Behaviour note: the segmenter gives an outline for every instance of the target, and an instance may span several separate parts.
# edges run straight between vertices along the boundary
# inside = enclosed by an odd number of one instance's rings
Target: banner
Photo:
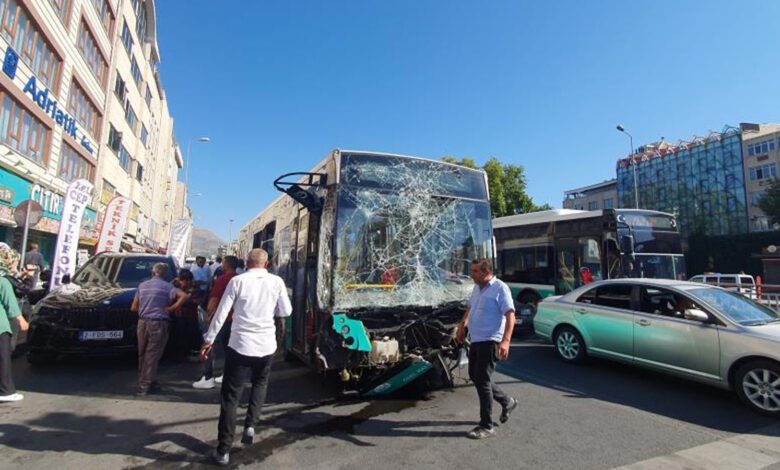
[[[183,218],[175,221],[172,228],[167,253],[168,255],[173,257],[179,266],[183,266],[185,259],[187,247],[191,235],[192,227],[192,219],[187,218]]]
[[[132,203],[128,198],[121,196],[116,196],[110,201],[106,207],[101,230],[96,249],[96,253],[107,251],[112,252],[119,252],[122,238]]]
[[[51,288],[61,285],[62,276],[66,274],[74,275],[76,264],[81,222],[86,206],[89,203],[93,186],[88,180],[80,179],[72,182],[68,187],[65,197],[52,270],[52,277]]]

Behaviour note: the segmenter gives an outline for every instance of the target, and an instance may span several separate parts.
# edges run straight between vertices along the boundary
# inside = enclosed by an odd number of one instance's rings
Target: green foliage
[[[771,182],[770,187],[762,197],[758,200],[758,206],[770,219],[770,223],[775,224],[780,224],[780,179],[776,179]]]
[[[494,157],[485,163],[482,168],[487,173],[490,196],[491,213],[494,218],[504,216],[553,209],[547,204],[537,206],[526,192],[527,184],[523,166],[502,163]],[[444,156],[441,161],[456,164],[475,169],[480,169],[474,160],[466,157],[459,160],[451,156]]]

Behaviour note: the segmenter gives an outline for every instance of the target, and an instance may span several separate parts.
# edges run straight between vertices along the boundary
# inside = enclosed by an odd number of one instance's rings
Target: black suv
[[[50,294],[35,305],[27,338],[28,348],[27,358],[31,364],[41,364],[51,362],[60,354],[101,354],[137,350],[136,332],[137,315],[130,310],[138,284],[151,278],[152,267],[157,263],[167,263],[169,267],[167,280],[171,281],[176,272],[176,265],[173,258],[160,255],[152,255],[137,253],[101,253],[91,259],[74,274],[73,282],[81,287],[81,291],[68,295]]]

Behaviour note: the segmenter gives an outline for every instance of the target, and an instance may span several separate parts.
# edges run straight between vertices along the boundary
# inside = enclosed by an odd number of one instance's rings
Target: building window
[[[750,168],[750,181],[759,181],[774,178],[776,177],[776,164],[772,163],[753,167]]]
[[[604,198],[603,205],[604,209],[610,209],[614,208],[613,198],[606,198],[605,200]]]
[[[755,156],[768,153],[775,150],[775,143],[774,139],[771,139],[748,145],[748,156]]]
[[[125,20],[123,26],[121,36],[122,42],[126,51],[128,55],[131,55],[131,52],[133,44],[133,40],[129,29],[127,24],[127,20]]]
[[[91,0],[101,20],[101,22],[107,34],[110,36],[113,29],[114,17],[113,13],[108,3],[108,0]]]
[[[141,72],[137,62],[133,55],[131,58],[131,70],[132,76],[137,86],[140,89],[142,82]]]
[[[137,117],[134,111],[128,102],[125,109],[125,117],[126,121],[134,133],[137,131]]]
[[[115,127],[110,124],[108,139],[108,145],[114,152],[118,152],[121,146],[122,136],[121,132],[117,131]]]
[[[147,104],[147,106],[151,107],[151,101],[152,97],[150,89],[147,83],[145,91],[145,100]]]
[[[69,182],[78,179],[86,179],[92,182],[94,175],[94,166],[69,145],[63,141],[61,148],[58,176],[63,179]]]
[[[139,163],[138,165],[137,163],[136,174],[136,180],[140,182],[143,180],[143,166]]]
[[[116,95],[119,99],[123,106],[127,95],[126,84],[119,74],[117,74],[114,90]]]
[[[142,124],[140,138],[144,145],[147,145],[148,136],[148,132],[145,126],[145,125]]]
[[[79,122],[84,127],[90,132],[93,137],[97,138],[99,133],[101,117],[97,109],[87,96],[84,91],[75,80],[72,80],[68,100],[68,110]]]
[[[124,146],[120,143],[118,156],[120,165],[128,174],[131,168],[132,158],[130,154]]]
[[[82,19],[79,32],[78,47],[91,70],[93,74],[97,79],[103,85],[107,67],[106,62],[99,48],[95,39],[84,20]]]
[[[141,0],[133,0],[133,5],[134,11],[136,15],[136,32],[138,36],[140,41],[145,41],[146,36],[147,20],[145,2]]]
[[[598,201],[589,201],[588,206],[588,210],[598,210]]]
[[[14,0],[0,0],[0,33],[10,44],[19,55],[23,62],[30,67],[39,80],[51,89],[57,83],[58,75],[60,71],[61,59],[54,53],[53,49],[37,27],[32,23],[26,10]]]
[[[0,99],[2,99],[2,109],[0,109],[0,142],[16,150],[29,159],[39,164],[44,165],[47,139],[49,135],[49,129],[26,109],[21,107],[19,103],[4,92],[0,91]]]
[[[50,0],[53,8],[57,15],[60,19],[63,24],[67,26],[68,20],[67,16],[69,11],[69,7],[72,0]],[[2,0],[0,2],[5,3]]]

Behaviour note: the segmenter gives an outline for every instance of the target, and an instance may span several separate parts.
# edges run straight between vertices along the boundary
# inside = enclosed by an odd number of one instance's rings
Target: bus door
[[[574,289],[578,285],[577,281],[578,277],[577,273],[579,268],[577,259],[578,249],[578,243],[576,238],[563,238],[556,241],[556,276],[555,280],[556,294],[564,294]]]
[[[305,209],[301,208],[299,212],[296,227],[297,234],[295,239],[294,262],[293,306],[292,327],[292,337],[293,349],[298,352],[306,354],[306,321],[307,313],[306,290],[307,242],[309,231],[309,212]]]

